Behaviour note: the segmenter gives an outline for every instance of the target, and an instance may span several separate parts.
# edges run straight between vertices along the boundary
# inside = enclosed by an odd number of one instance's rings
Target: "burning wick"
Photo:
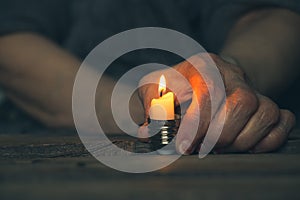
[[[160,78],[158,90],[159,91],[160,97],[162,97],[166,90],[166,80],[164,75],[163,74]]]

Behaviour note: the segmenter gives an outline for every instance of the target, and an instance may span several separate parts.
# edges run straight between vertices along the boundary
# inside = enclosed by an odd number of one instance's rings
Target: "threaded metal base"
[[[148,125],[150,135],[154,135],[150,137],[151,145],[151,150],[153,151],[157,151],[162,154],[172,154],[176,152],[175,143],[176,142],[172,142],[173,139],[176,135],[177,134],[180,123],[180,116],[176,115],[176,119],[172,120],[149,120],[149,127]]]

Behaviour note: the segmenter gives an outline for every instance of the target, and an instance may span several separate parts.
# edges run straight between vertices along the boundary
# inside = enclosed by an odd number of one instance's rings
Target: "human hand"
[[[213,118],[217,124],[219,119],[225,116],[225,122],[220,136],[214,148],[217,153],[234,152],[250,152],[257,153],[273,151],[279,148],[286,140],[295,123],[295,117],[290,111],[279,109],[277,105],[270,99],[264,96],[253,89],[248,82],[244,73],[239,67],[224,60],[218,56],[210,54],[221,74],[225,86],[226,100],[222,102],[221,88],[215,85],[213,79],[207,83],[191,63],[197,63],[204,68],[210,67],[206,60],[207,55],[198,54],[172,68],[179,72],[188,82],[183,81],[170,69],[154,72],[144,77],[141,81],[141,83],[151,80],[157,80],[161,74],[165,74],[169,88],[175,88],[177,99],[181,99],[181,102],[189,102],[187,107],[182,109],[184,112],[180,127],[181,131],[176,138],[176,147],[179,152],[185,154],[191,154],[200,150],[202,146],[202,141],[206,134]],[[158,86],[154,84],[150,84],[140,87],[139,93],[144,105],[146,122],[139,130],[139,135],[143,137],[147,136],[147,120],[149,116],[149,112],[151,100],[158,97],[157,88]],[[219,95],[219,107],[215,110],[211,110],[212,106],[209,87],[215,89],[215,94]],[[190,127],[194,127],[197,122],[198,129],[194,136],[190,131]],[[201,113],[201,118],[197,121],[199,114],[199,110]],[[175,105],[180,105],[176,99]]]

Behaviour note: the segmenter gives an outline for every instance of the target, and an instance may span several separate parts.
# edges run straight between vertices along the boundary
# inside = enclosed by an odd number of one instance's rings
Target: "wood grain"
[[[144,174],[129,174],[114,170],[102,164],[90,155],[86,150],[77,136],[68,134],[64,135],[39,134],[0,134],[0,199],[103,199],[226,199],[299,199],[300,176],[299,131],[295,131],[285,146],[276,153],[264,154],[240,154],[210,155],[200,160],[197,155],[189,156],[184,156],[171,165],[158,171]],[[131,138],[117,135],[110,138],[116,145],[131,152],[149,152],[149,144],[141,143]],[[104,156],[113,156],[121,160],[125,158],[120,154],[111,154],[110,145],[104,144],[97,147]],[[147,164],[143,162],[144,156],[135,156],[136,163]],[[147,155],[160,160],[163,155]]]

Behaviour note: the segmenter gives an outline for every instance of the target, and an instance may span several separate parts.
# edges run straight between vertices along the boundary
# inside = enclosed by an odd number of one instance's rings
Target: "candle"
[[[166,91],[166,80],[164,76],[165,75],[162,75],[159,82],[158,92],[160,97],[157,99],[152,99],[151,103],[150,112],[150,119],[157,120],[174,120],[174,96],[173,92],[169,92],[165,94],[164,94]]]

